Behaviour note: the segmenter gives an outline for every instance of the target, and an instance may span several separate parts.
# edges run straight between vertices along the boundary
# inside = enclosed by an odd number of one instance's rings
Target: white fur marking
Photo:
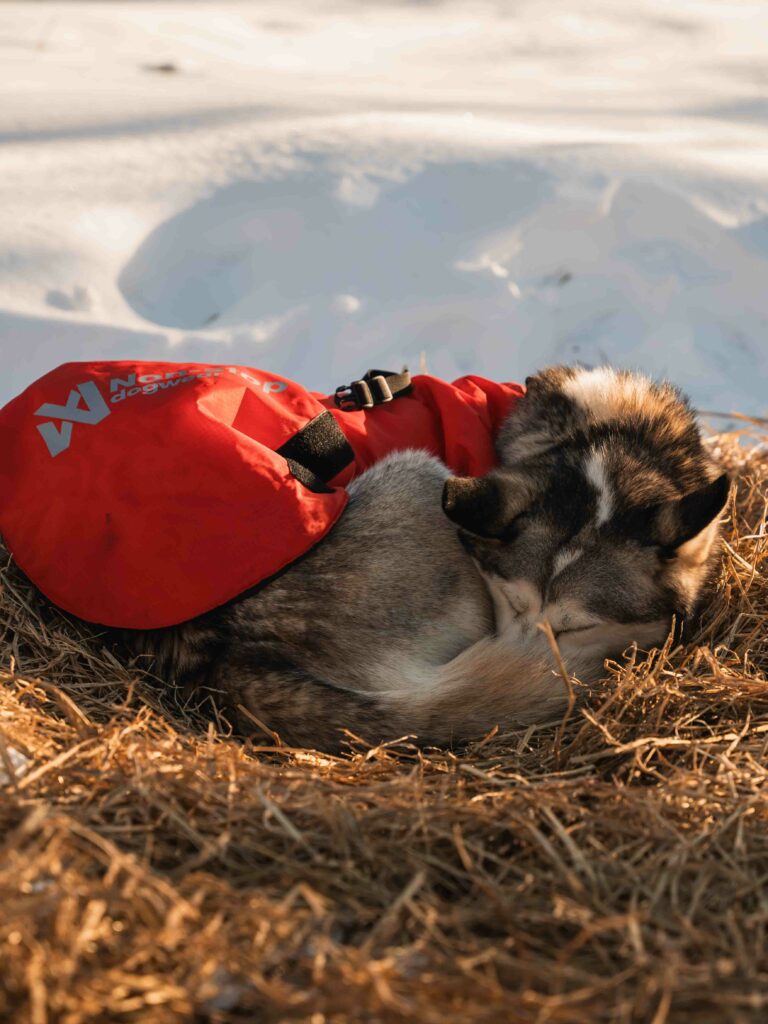
[[[568,566],[580,558],[583,553],[583,549],[577,548],[563,548],[556,555],[554,561],[552,578],[556,577]]]
[[[604,452],[593,452],[586,461],[584,467],[586,477],[596,490],[598,494],[598,507],[596,521],[596,525],[600,526],[609,520],[613,511],[613,497],[606,473],[604,462]]]
[[[615,370],[609,367],[602,367],[592,370],[583,370],[564,383],[563,392],[585,411],[595,423],[614,421],[630,405],[640,407],[648,394],[651,382],[637,375],[622,379]]]
[[[563,390],[566,395],[598,421],[611,418],[615,408],[616,392],[616,373],[612,368],[605,367],[592,370],[586,370],[578,373],[563,385]]]

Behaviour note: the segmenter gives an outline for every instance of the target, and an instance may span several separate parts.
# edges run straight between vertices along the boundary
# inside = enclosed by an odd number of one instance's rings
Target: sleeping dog
[[[271,583],[179,626],[131,635],[132,651],[152,655],[157,672],[192,691],[212,690],[235,717],[240,732],[277,732],[284,743],[335,750],[347,729],[371,743],[413,734],[422,742],[442,744],[502,727],[551,719],[566,707],[568,692],[555,672],[550,642],[537,625],[548,621],[568,670],[586,682],[599,677],[606,657],[618,655],[634,642],[645,649],[665,641],[673,618],[691,616],[707,589],[717,551],[718,520],[728,496],[728,481],[706,452],[691,408],[675,388],[625,371],[552,368],[528,379],[526,393],[506,419],[497,438],[498,466],[483,478],[455,478],[439,460],[419,450],[400,451],[375,464],[349,485],[349,506],[328,537]]]

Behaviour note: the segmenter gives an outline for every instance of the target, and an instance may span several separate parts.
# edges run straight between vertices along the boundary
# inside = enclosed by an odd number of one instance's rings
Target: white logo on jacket
[[[56,456],[69,447],[71,440],[74,423],[94,425],[101,421],[110,414],[110,409],[92,380],[80,384],[69,393],[66,405],[62,406],[46,402],[36,411],[35,415],[49,417],[60,421],[60,427],[51,421],[38,425],[37,428],[44,440],[52,457]],[[81,398],[85,403],[85,410],[80,406]]]
[[[87,381],[77,385],[70,393],[64,406],[46,402],[36,410],[35,416],[46,417],[49,421],[37,426],[51,456],[55,457],[70,447],[74,423],[96,425],[110,414],[111,410],[94,382]],[[114,404],[139,395],[147,396],[199,379],[219,376],[225,372],[237,375],[248,382],[257,386],[266,394],[284,392],[289,385],[283,381],[263,381],[236,367],[212,367],[203,371],[177,370],[159,374],[128,374],[126,379],[112,378],[110,382],[110,403]],[[59,420],[58,427],[52,420]],[[80,405],[81,401],[85,403],[85,409]]]

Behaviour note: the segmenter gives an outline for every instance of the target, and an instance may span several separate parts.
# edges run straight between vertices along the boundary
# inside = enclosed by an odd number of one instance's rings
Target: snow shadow
[[[729,228],[685,196],[646,180],[614,180],[599,176],[560,187],[535,162],[430,164],[400,182],[360,173],[341,178],[324,168],[271,181],[238,183],[222,189],[157,226],[128,261],[118,279],[124,299],[146,322],[173,329],[175,358],[240,362],[268,368],[325,391],[375,366],[420,368],[444,377],[475,372],[502,379],[520,379],[540,366],[560,362],[638,367],[681,384],[703,408],[765,410],[768,244],[762,223],[750,231]]]
[[[543,199],[549,188],[545,175],[530,166],[516,163],[485,166],[461,163],[428,167],[404,183],[394,184],[364,177],[338,179],[323,171],[266,182],[241,182],[221,190],[158,226],[130,259],[119,278],[120,290],[133,309],[147,320],[163,326],[190,329],[263,320],[310,302],[331,299],[340,311],[357,311],[363,302],[380,306],[454,296],[473,288],[454,263],[465,254],[467,240],[520,217]]]

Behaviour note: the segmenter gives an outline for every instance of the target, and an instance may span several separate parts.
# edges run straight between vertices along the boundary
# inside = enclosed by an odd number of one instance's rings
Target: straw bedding
[[[768,812],[765,757],[768,746],[768,587],[766,579],[768,458],[760,443],[749,446],[729,435],[715,440],[738,477],[738,493],[725,528],[723,570],[700,632],[685,645],[608,667],[607,678],[564,721],[487,738],[461,750],[418,750],[407,740],[375,749],[353,739],[343,758],[240,742],[154,684],[137,665],[122,666],[98,638],[46,606],[3,559],[0,638],[0,1019],[15,1022],[278,1022],[476,1022],[763,1021],[768,1019]]]

